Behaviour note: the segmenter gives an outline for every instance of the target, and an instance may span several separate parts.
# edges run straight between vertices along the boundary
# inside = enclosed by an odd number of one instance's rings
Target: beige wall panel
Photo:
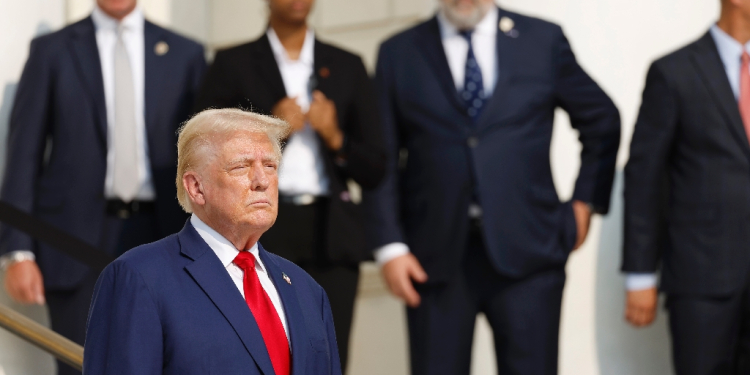
[[[355,312],[349,346],[349,367],[345,374],[354,375],[408,375],[408,345],[405,309],[402,304],[388,293],[380,278],[377,266],[371,263],[361,265],[362,270],[358,295],[355,305]]]
[[[215,0],[211,2],[211,24],[209,34],[209,44],[213,47],[226,47],[257,38],[264,29],[267,23],[267,6],[264,0]]]
[[[391,15],[390,8],[390,1],[378,0],[319,0],[316,2],[315,23],[316,27],[324,28],[348,26],[371,23],[385,20]]]
[[[437,0],[391,0],[392,2],[393,15],[397,17],[408,17],[412,16],[427,17],[431,15],[437,7]]]
[[[175,31],[202,43],[209,42],[210,10],[210,0],[180,0],[180,6],[171,6],[171,28]]]

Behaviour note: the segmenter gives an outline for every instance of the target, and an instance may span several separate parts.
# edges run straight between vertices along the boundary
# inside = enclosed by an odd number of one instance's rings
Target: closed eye
[[[269,163],[265,165],[266,169],[275,170],[273,171],[277,170],[278,166],[277,164],[273,163]]]

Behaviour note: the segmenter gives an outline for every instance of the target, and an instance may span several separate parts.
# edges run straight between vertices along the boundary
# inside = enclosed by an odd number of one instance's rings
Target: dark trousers
[[[297,205],[281,203],[276,223],[261,237],[260,242],[266,250],[279,255],[297,264],[312,276],[326,292],[330,301],[336,334],[337,344],[342,368],[345,372],[348,356],[348,346],[359,276],[359,265],[331,261],[325,251],[325,229],[327,200],[322,200],[310,205]]]
[[[91,271],[76,288],[65,290],[47,290],[45,294],[52,330],[83,346],[85,340],[86,326],[93,291],[98,275]],[[104,227],[103,243],[99,247],[107,250],[111,254],[118,256],[133,247],[158,240],[157,223],[154,214],[137,214],[127,219],[122,219],[112,216],[107,217]],[[82,373],[57,360],[58,375],[79,375]]]
[[[722,297],[703,297],[668,295],[667,304],[672,342],[674,367],[678,375],[750,374],[750,284],[734,295]]]
[[[540,375],[557,373],[558,337],[562,295],[565,279],[564,269],[556,269],[538,273],[522,279],[510,279],[499,275],[491,265],[481,238],[481,229],[476,225],[472,225],[466,256],[460,270],[448,284],[416,286],[421,298],[421,305],[415,309],[407,308],[410,342],[412,375],[425,375],[446,374],[464,375],[469,374],[473,335],[477,313],[485,313],[493,332],[499,374],[529,374]]]

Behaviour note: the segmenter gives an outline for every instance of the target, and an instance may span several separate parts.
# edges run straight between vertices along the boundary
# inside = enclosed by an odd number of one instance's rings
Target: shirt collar
[[[497,33],[498,11],[496,7],[492,7],[474,29],[474,34],[480,34],[492,37],[495,37]],[[450,22],[444,15],[443,11],[439,11],[437,14],[437,18],[440,29],[441,37],[444,39],[458,35],[459,31],[457,27]]]
[[[108,15],[96,5],[91,15],[94,25],[97,30],[101,29],[116,30],[119,24],[122,24],[126,30],[132,30],[137,31],[142,30],[145,22],[145,18],[140,7],[136,6],[134,10],[120,21],[113,18]]]
[[[208,245],[216,254],[225,268],[229,266],[237,256],[239,252],[231,242],[206,224],[196,215],[192,214],[190,221],[191,223],[198,233]],[[249,250],[254,256],[256,260],[256,266],[261,268],[259,270],[266,272],[263,264],[259,257],[258,243],[256,242]]]
[[[291,60],[288,56],[286,51],[279,39],[273,28],[269,27],[267,31],[267,36],[269,40],[272,50],[277,61],[293,62],[296,60]],[[308,28],[303,44],[298,61],[299,61],[305,64],[312,65],[314,60],[314,32]]]
[[[750,42],[746,43],[744,46],[715,24],[710,27],[710,32],[713,38],[720,56],[725,65],[729,62],[735,62],[739,63],[744,50],[750,50]]]

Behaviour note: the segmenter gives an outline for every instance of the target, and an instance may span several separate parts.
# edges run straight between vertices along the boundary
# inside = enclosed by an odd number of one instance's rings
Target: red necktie
[[[740,78],[740,85],[739,106],[740,112],[748,139],[750,142],[750,56],[747,51],[743,51]]]
[[[280,318],[268,295],[262,287],[255,269],[255,257],[248,251],[240,251],[233,262],[244,271],[243,283],[245,299],[257,323],[264,341],[276,375],[290,375],[290,353],[288,341]]]

